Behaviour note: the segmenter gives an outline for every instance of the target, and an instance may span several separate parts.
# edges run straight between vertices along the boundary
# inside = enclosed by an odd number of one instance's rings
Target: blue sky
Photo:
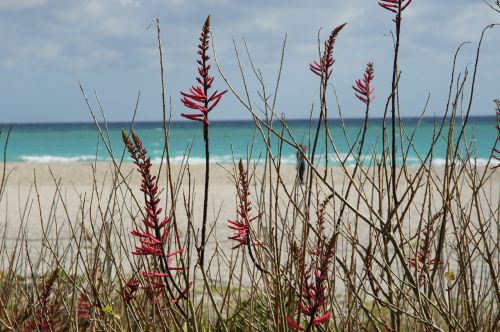
[[[126,121],[131,118],[137,94],[141,90],[137,120],[161,120],[161,100],[158,57],[155,29],[149,26],[154,18],[160,19],[165,54],[167,93],[172,99],[174,121],[185,110],[180,101],[179,91],[188,89],[193,83],[196,71],[195,55],[198,36],[206,15],[212,14],[212,28],[220,63],[225,73],[240,92],[242,87],[233,47],[233,38],[240,51],[252,96],[257,100],[258,83],[253,75],[244,51],[243,41],[245,37],[256,66],[261,70],[269,91],[274,87],[280,60],[283,39],[287,33],[286,51],[276,111],[290,118],[308,118],[312,104],[318,104],[318,78],[309,71],[308,63],[317,58],[317,34],[321,27],[323,41],[333,27],[344,22],[349,22],[338,38],[334,54],[335,60],[332,82],[337,92],[344,117],[361,117],[364,108],[354,96],[351,86],[362,74],[368,60],[375,63],[375,100],[372,116],[381,116],[390,87],[392,55],[392,40],[389,32],[393,27],[390,13],[378,7],[376,0],[327,1],[319,0],[301,1],[293,0],[261,1],[214,0],[210,1],[163,0],[1,0],[0,5],[0,108],[0,122],[69,122],[90,120],[77,83],[82,83],[90,96],[96,89],[109,121]],[[476,48],[482,29],[489,23],[500,23],[500,16],[479,0],[414,0],[403,21],[400,67],[402,71],[400,103],[402,116],[418,116],[430,92],[427,116],[443,114],[454,52],[461,42],[470,41],[461,54],[457,66],[459,72],[473,67]],[[500,97],[500,26],[487,32],[481,53],[473,115],[494,115],[492,99]],[[228,93],[216,111],[210,114],[212,119],[244,119],[250,116]],[[216,72],[215,88],[224,88],[224,83]],[[335,111],[335,99],[330,95],[331,112]]]

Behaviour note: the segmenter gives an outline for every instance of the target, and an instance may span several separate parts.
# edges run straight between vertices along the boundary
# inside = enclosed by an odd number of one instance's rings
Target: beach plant
[[[408,258],[408,265],[416,270],[418,282],[421,287],[425,285],[426,279],[428,275],[432,272],[439,266],[439,262],[435,258],[431,258],[432,256],[432,248],[434,233],[433,226],[434,222],[442,215],[438,213],[430,220],[420,232],[420,237],[416,254],[414,258]]]
[[[393,201],[395,206],[398,204],[397,191],[396,152],[397,151],[396,140],[396,130],[397,108],[396,102],[397,98],[399,76],[398,69],[399,52],[401,39],[401,28],[403,13],[413,1],[411,0],[382,0],[377,4],[383,8],[395,14],[393,21],[395,25],[395,31],[394,52],[392,74],[390,99],[391,103],[391,177],[392,185],[391,183]],[[387,106],[384,115],[384,119],[386,118],[387,110]]]
[[[352,172],[352,179],[356,176],[358,169],[362,164],[362,156],[365,143],[366,134],[368,127],[368,119],[371,104],[375,98],[374,94],[375,88],[371,85],[374,78],[374,66],[372,62],[368,62],[366,69],[362,79],[358,79],[352,87],[357,98],[366,105],[362,127],[361,137],[356,157],[356,163]],[[339,224],[345,210],[346,205],[343,203],[340,209],[337,220],[337,224]],[[349,182],[344,197],[346,199],[348,198],[353,182]]]
[[[352,87],[355,92],[355,96],[365,104],[368,106],[375,98],[373,95],[375,89],[371,86],[371,82],[374,78],[374,68],[373,63],[369,62],[367,65],[364,75],[362,79],[358,79]]]
[[[327,89],[329,80],[332,74],[333,69],[332,68],[335,61],[333,54],[335,42],[338,35],[347,23],[343,23],[332,30],[328,38],[324,43],[323,54],[320,53],[319,57],[319,61],[314,60],[309,66],[311,72],[320,77],[320,113],[312,150],[311,153],[311,161],[313,164],[316,151],[320,128],[322,123],[324,123],[325,129],[325,167],[328,166],[328,125],[327,98]],[[325,178],[327,174],[325,168]]]
[[[201,238],[199,242],[199,263],[202,269],[204,264],[206,237],[209,184],[210,159],[209,140],[209,113],[214,110],[227,90],[210,92],[215,77],[209,75],[211,67],[208,61],[210,58],[208,54],[210,35],[210,14],[204,24],[199,40],[198,51],[199,59],[197,59],[199,76],[195,78],[199,85],[190,87],[189,92],[181,92],[182,97],[181,102],[188,108],[196,111],[196,113],[182,113],[181,115],[189,120],[198,121],[203,123],[203,136],[205,147],[205,182]]]
[[[297,250],[295,256],[298,275],[302,276],[301,287],[301,293],[299,299],[299,308],[296,321],[287,315],[287,322],[294,329],[302,331],[313,331],[317,327],[327,324],[332,315],[332,310],[323,310],[327,300],[327,284],[329,280],[329,270],[334,270],[335,255],[337,240],[337,234],[335,234],[327,241],[325,234],[325,215],[326,207],[333,196],[329,196],[323,201],[318,210],[317,233],[317,238],[316,245],[308,250],[311,257],[311,262],[306,271],[306,262]],[[300,324],[302,314],[307,317],[305,327]],[[334,283],[329,284],[334,288]]]
[[[253,263],[261,272],[268,273],[259,263],[256,258],[252,248],[261,243],[257,240],[252,239],[251,223],[256,220],[260,220],[261,214],[259,213],[252,217],[252,204],[250,201],[250,192],[248,174],[244,167],[241,158],[238,164],[239,179],[237,188],[238,190],[238,196],[239,204],[237,213],[238,217],[236,220],[228,219],[228,228],[234,231],[234,235],[228,238],[232,240],[237,244],[231,248],[236,249],[245,246],[248,248],[248,253]]]
[[[366,105],[365,110],[364,118],[362,128],[361,140],[360,140],[357,158],[358,162],[357,161],[356,167],[361,164],[361,158],[366,136],[366,132],[368,127],[368,120],[370,108],[371,104],[375,98],[374,93],[375,89],[372,84],[374,77],[374,66],[372,62],[368,62],[365,72],[362,79],[358,79],[352,87],[355,93],[355,95],[360,101]],[[355,175],[355,171],[353,171],[353,176]]]
[[[261,138],[265,151],[249,145],[245,158],[211,168],[226,196],[216,195],[207,213],[208,165],[189,165],[189,159],[171,167],[168,143],[172,127],[163,107],[167,177],[161,176],[164,164],[156,165],[135,130],[122,130],[124,146],[121,156],[110,145],[108,126],[95,121],[100,140],[108,151],[111,162],[80,165],[29,165],[5,163],[0,189],[0,331],[336,331],[497,331],[500,324],[500,245],[498,149],[500,128],[490,137],[495,143],[484,165],[475,161],[475,145],[467,120],[476,79],[469,81],[468,70],[457,74],[455,65],[460,53],[461,44],[454,56],[444,118],[433,117],[431,127],[420,128],[425,119],[416,118],[414,126],[397,120],[399,164],[394,182],[394,157],[385,137],[385,120],[371,119],[377,77],[384,76],[369,62],[360,78],[348,83],[336,82],[351,88],[345,96],[364,109],[364,119],[354,128],[344,125],[340,101],[337,121],[326,122],[326,83],[331,84],[336,37],[346,24],[335,27],[310,70],[320,78],[321,113],[318,129],[310,127],[299,133],[281,116],[277,96],[282,62],[274,89],[268,89],[263,72],[252,58],[249,45],[245,45],[260,100],[252,100],[253,80],[248,79],[234,44],[246,96],[241,97],[220,68],[211,38],[209,17],[203,28],[198,49],[198,84],[182,95],[182,102],[193,112],[183,117],[203,124],[208,159],[209,114],[220,101],[225,92],[212,91],[208,50],[214,50],[213,59],[229,89],[254,120],[255,142]],[[313,154],[301,152],[308,169],[307,187],[298,184],[294,167],[286,164],[287,151],[299,151],[305,140],[312,142],[324,125],[328,148]],[[400,78],[396,55],[389,75],[398,69],[385,110],[387,116],[400,113],[397,98]],[[396,25],[412,1],[380,1],[380,5],[393,14]],[[338,166],[328,165],[328,177],[316,161],[328,151]],[[419,142],[415,134],[424,129],[430,143]],[[340,151],[335,137],[345,141],[347,153]],[[499,104],[490,124],[499,126]],[[442,155],[439,149],[445,149],[445,167],[436,166]],[[203,236],[196,232],[202,221],[207,230]],[[254,109],[262,108],[267,116],[262,120]],[[67,180],[66,167],[70,171],[81,172]],[[205,221],[213,216],[216,222],[211,228]],[[207,242],[214,250],[201,254]],[[469,101],[465,120],[461,107]],[[8,132],[0,130],[0,138],[8,139]],[[398,199],[391,195],[397,183]],[[157,34],[161,57],[159,20]],[[127,151],[133,163],[124,162]],[[205,186],[195,186],[205,176]],[[95,119],[91,103],[84,98]],[[409,165],[409,152],[416,161]],[[204,205],[198,204],[204,190]],[[33,180],[26,179],[34,168]],[[381,144],[371,137],[383,137]],[[162,90],[165,94],[161,61]],[[203,221],[197,214],[204,209]],[[33,224],[40,220],[39,231]]]
[[[173,258],[183,253],[183,247],[168,253],[167,246],[170,232],[167,227],[171,217],[161,217],[162,208],[160,206],[159,190],[156,176],[152,174],[151,168],[152,166],[151,159],[137,134],[131,129],[132,141],[122,129],[123,141],[141,176],[141,191],[144,195],[145,207],[145,216],[143,220],[144,229],[134,229],[130,233],[137,238],[140,244],[132,251],[132,255],[152,257],[151,267],[147,267],[142,272],[144,284],[140,287],[148,292],[150,302],[154,304],[167,292],[169,299],[166,303],[174,303],[183,316],[187,317],[185,310],[180,304],[180,300],[185,298],[189,286],[181,287],[176,281],[172,274],[176,271],[181,271],[186,268],[175,265]],[[131,300],[137,288],[137,282],[133,278],[127,285],[125,296],[127,301]]]

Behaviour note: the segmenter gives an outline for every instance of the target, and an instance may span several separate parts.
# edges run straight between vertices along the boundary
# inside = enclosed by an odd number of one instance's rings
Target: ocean
[[[41,163],[45,162],[52,163],[76,162],[85,163],[96,160],[100,162],[112,160],[101,141],[94,123],[41,123],[39,124],[1,124],[2,129],[1,141],[4,145],[7,128],[12,126],[6,157],[7,162]],[[256,161],[263,157],[265,150],[264,140],[252,121],[213,121],[210,125],[210,134],[211,162],[226,164],[242,158]],[[169,144],[172,164],[180,163],[189,155],[190,164],[204,164],[204,148],[201,123],[196,122],[180,121],[171,123]],[[470,117],[465,134],[468,149],[471,153],[470,160],[480,164],[485,164],[490,156],[492,147],[498,134],[495,117]],[[338,152],[341,159],[346,159],[346,165],[354,165],[354,159],[349,153],[349,145],[355,141],[363,121],[359,119],[344,119],[345,135],[340,120],[329,120],[329,129]],[[162,122],[136,122],[134,127],[152,158],[153,162],[160,163],[164,140]],[[429,148],[435,128],[435,118],[423,118],[415,133],[413,146],[408,154],[407,163],[411,165],[419,164],[419,154],[424,155]],[[370,119],[368,125],[363,162],[369,165],[374,151],[380,152],[383,120],[379,119]],[[313,121],[311,129],[309,120],[288,120],[287,124],[296,141],[305,145],[312,141],[317,122]],[[124,147],[121,137],[121,128],[128,129],[131,123],[107,123],[113,154],[120,160]],[[448,129],[446,125],[434,149],[433,165],[440,166],[444,164]],[[282,163],[294,164],[296,151],[285,143],[281,147]],[[418,123],[418,118],[404,118],[403,122],[408,136],[412,134]],[[323,130],[319,140],[316,160],[320,161],[319,155],[324,155],[324,139]],[[329,147],[329,165],[339,165],[339,158],[334,155],[331,147]],[[271,141],[273,153],[277,154],[280,147],[278,140],[274,137]],[[272,128],[281,133],[282,127],[278,122],[274,122]],[[455,140],[461,128],[457,126],[455,132]],[[404,146],[408,139],[403,135]],[[462,121],[457,119],[457,125]],[[465,152],[464,145],[461,153]],[[285,130],[285,137],[289,137]]]

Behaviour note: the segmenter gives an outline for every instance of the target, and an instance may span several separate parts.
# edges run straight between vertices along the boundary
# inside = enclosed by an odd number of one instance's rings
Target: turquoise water
[[[101,141],[93,123],[76,123],[54,124],[13,124],[7,151],[7,161],[18,162],[87,162],[95,160],[108,162],[111,158]],[[231,163],[233,159],[246,158],[250,155],[250,159],[257,160],[265,151],[265,146],[260,133],[256,131],[254,123],[250,121],[216,121],[211,123],[210,130],[211,162]],[[192,122],[173,122],[171,128],[170,141],[171,161],[179,164],[189,150],[189,162],[193,164],[204,162],[204,149],[201,124]],[[469,119],[465,137],[478,163],[484,164],[488,159],[497,134],[495,117],[474,117]],[[140,122],[133,125],[155,162],[159,162],[162,154],[163,140],[163,128],[161,122]],[[433,117],[422,120],[416,132],[414,140],[414,151],[409,152],[407,162],[411,164],[418,164],[418,153],[424,154],[428,149],[435,129]],[[366,156],[365,163],[370,162],[373,151],[380,152],[382,129],[382,119],[374,119],[369,122],[364,152]],[[339,120],[329,121],[329,129],[341,158],[348,156],[349,148]],[[130,124],[124,123],[108,123],[112,149],[115,155],[120,159],[123,149],[123,144],[121,140],[121,128],[129,129]],[[290,120],[288,125],[297,142],[309,145],[309,120]],[[448,128],[446,127],[435,148],[433,164],[443,165],[445,156]],[[347,136],[350,142],[354,142],[362,123],[362,119],[348,119],[344,121]],[[295,149],[283,143],[281,155],[284,163],[295,163]],[[412,133],[417,124],[418,119],[408,118],[403,120],[408,136]],[[318,155],[324,153],[324,136],[321,134],[317,151]],[[339,164],[331,150],[329,146],[330,164]],[[1,139],[5,143],[6,129],[11,125],[3,124]],[[274,137],[272,143],[274,154],[279,150],[278,142]],[[281,125],[275,122],[272,127],[281,132]],[[347,158],[347,164],[353,164],[353,158]],[[316,123],[312,123],[312,128],[316,128]]]

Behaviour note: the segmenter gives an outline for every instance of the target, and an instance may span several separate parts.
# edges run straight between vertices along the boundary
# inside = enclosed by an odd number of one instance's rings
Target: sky
[[[286,40],[283,64],[275,111],[289,119],[308,118],[312,109],[318,115],[319,79],[308,70],[309,62],[318,58],[318,31],[322,44],[334,27],[344,22],[348,23],[338,37],[334,52],[335,61],[328,100],[332,119],[339,116],[333,91],[335,89],[343,117],[363,117],[364,107],[355,97],[351,86],[361,77],[368,61],[375,62],[375,101],[372,106],[371,117],[383,116],[385,103],[390,92],[392,69],[392,14],[379,7],[376,0],[274,0],[210,0],[0,0],[0,123],[79,122],[92,120],[81,93],[79,83],[83,86],[94,108],[98,108],[95,95],[99,97],[108,121],[131,121],[139,90],[137,121],[157,121],[162,119],[159,59],[154,19],[159,18],[164,54],[167,99],[171,100],[172,119],[178,120],[185,107],[181,104],[179,91],[186,90],[195,83],[196,67],[196,49],[201,28],[207,15],[211,15],[213,36],[218,59],[223,71],[238,92],[244,92],[234,47],[238,50],[256,112],[263,107],[258,94],[261,87],[252,70],[245,48],[245,40],[254,65],[262,73],[267,93],[273,92],[276,85],[285,35]],[[470,41],[462,49],[457,62],[457,72],[470,71],[469,84],[472,77],[477,45],[483,28],[490,23],[500,23],[500,16],[480,0],[415,0],[404,14],[401,33],[400,70],[400,106],[402,116],[420,116],[429,96],[426,116],[442,115],[446,104],[454,53],[461,42]],[[494,115],[493,99],[500,97],[500,26],[486,31],[480,55],[476,88],[472,106],[472,115]],[[209,117],[214,120],[249,119],[250,115],[229,92]],[[214,66],[214,89],[227,88]]]

